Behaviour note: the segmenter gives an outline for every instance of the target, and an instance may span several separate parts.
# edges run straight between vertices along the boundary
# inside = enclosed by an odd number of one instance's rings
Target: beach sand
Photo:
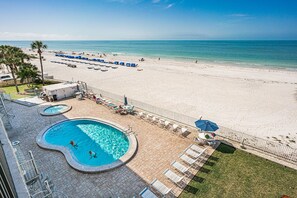
[[[74,69],[61,64],[50,63],[51,60],[61,60],[52,53],[44,52],[44,69],[49,75],[53,75],[56,79],[81,81],[85,81],[91,86],[110,92],[121,95],[125,95],[136,100],[194,117],[212,120],[219,125],[248,134],[268,139],[275,137],[286,142],[290,140],[297,141],[297,72],[286,70],[238,67],[213,63],[205,63],[198,61],[198,63],[177,60],[145,58],[145,62],[139,62],[140,57],[120,55],[116,56],[108,55],[103,59],[108,60],[118,60],[132,62],[136,62],[143,71],[137,71],[137,68],[121,67],[117,69],[104,72],[87,69],[87,65],[83,64],[77,64],[78,68]],[[35,58],[32,62],[39,67],[39,60]],[[296,143],[290,143],[290,145],[296,147]]]

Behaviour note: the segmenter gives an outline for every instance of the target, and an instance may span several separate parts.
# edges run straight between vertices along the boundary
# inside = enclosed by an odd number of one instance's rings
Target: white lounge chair
[[[204,153],[207,149],[208,148],[202,148],[194,144],[190,145],[189,148],[190,148],[196,152],[200,153]]]
[[[169,188],[163,184],[163,183],[156,179],[151,183],[151,186],[161,194],[164,196],[168,195],[172,190],[173,189]]]
[[[164,127],[165,125],[165,120],[161,119],[159,119],[159,123],[160,127]]]
[[[202,156],[203,153],[198,153],[189,148],[185,150],[185,153],[190,156],[196,159]]]
[[[170,122],[166,120],[164,123],[164,127],[167,128],[168,128],[171,123]]]
[[[147,114],[146,119],[148,120],[146,121],[151,121],[152,117],[152,115],[151,114]]]
[[[173,131],[177,131],[177,130],[179,127],[179,125],[175,124],[173,124],[172,129]]]
[[[164,175],[170,180],[177,185],[180,186],[180,184],[184,177],[182,175],[182,177],[178,175],[174,172],[168,169],[164,171]]]
[[[158,118],[154,116],[152,118],[152,123],[157,123],[158,122]]]
[[[143,198],[159,198],[147,187],[143,190],[141,190],[143,191],[138,194]]]
[[[186,133],[188,130],[187,128],[183,127],[181,129],[181,133],[182,135]]]
[[[190,174],[186,174],[191,172],[189,172],[190,167],[187,167],[180,163],[176,161],[174,161],[171,163],[171,167],[172,166],[177,170],[183,174],[189,175]]]
[[[143,112],[141,112],[138,114],[140,118],[144,118],[145,117],[145,113]]]
[[[186,163],[192,166],[192,165],[196,165],[195,164],[199,158],[195,159],[189,157],[185,154],[183,154],[179,156],[180,158],[181,159]]]

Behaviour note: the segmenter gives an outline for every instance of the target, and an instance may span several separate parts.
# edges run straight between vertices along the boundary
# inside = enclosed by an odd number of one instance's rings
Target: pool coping
[[[73,168],[81,172],[91,173],[95,173],[108,171],[121,166],[125,164],[131,160],[134,156],[136,153],[138,147],[138,143],[136,137],[132,132],[128,134],[124,132],[128,130],[123,127],[115,123],[101,119],[90,117],[72,117],[74,118],[64,119],[54,123],[49,126],[45,127],[36,137],[36,142],[38,146],[45,149],[58,151],[62,153],[65,157],[68,164]],[[96,167],[89,166],[80,164],[80,163],[75,160],[72,156],[70,152],[66,147],[48,144],[44,139],[44,133],[49,129],[55,125],[66,121],[75,120],[84,120],[82,119],[87,119],[99,122],[113,127],[119,130],[124,133],[127,137],[129,142],[129,147],[127,152],[120,158],[116,161],[110,164]]]
[[[72,106],[71,105],[63,104],[54,104],[56,105],[52,105],[44,107],[39,110],[39,113],[43,116],[53,116],[63,114],[71,110],[72,108]],[[47,113],[44,112],[45,109],[56,106],[60,106],[61,105],[67,106],[67,109],[63,110],[63,111],[51,114]]]

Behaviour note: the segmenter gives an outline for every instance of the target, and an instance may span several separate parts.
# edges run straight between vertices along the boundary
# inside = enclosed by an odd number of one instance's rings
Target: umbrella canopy
[[[200,120],[202,119],[198,120],[195,123],[196,127],[202,130],[203,131],[209,132],[213,132],[219,129],[219,128],[216,123],[212,122],[208,120]]]
[[[128,101],[126,96],[124,96],[124,105],[127,106],[128,105]]]

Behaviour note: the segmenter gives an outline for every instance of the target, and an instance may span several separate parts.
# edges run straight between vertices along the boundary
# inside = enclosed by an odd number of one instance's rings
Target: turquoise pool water
[[[44,108],[44,113],[49,114],[54,114],[61,113],[69,108],[67,105],[56,105],[49,107],[45,109]]]
[[[112,163],[116,161],[120,158],[128,151],[129,145],[129,141],[127,137],[124,133],[117,129],[109,125],[100,122],[95,120],[87,119],[76,119],[62,122],[55,125],[48,129],[44,134],[44,138],[47,143],[55,145],[60,146],[66,147],[70,152],[73,158],[79,163],[83,165],[90,166],[99,166],[106,165]],[[75,147],[69,143],[73,140]],[[92,156],[90,155],[89,151],[92,151]],[[97,155],[94,157],[95,153]]]

